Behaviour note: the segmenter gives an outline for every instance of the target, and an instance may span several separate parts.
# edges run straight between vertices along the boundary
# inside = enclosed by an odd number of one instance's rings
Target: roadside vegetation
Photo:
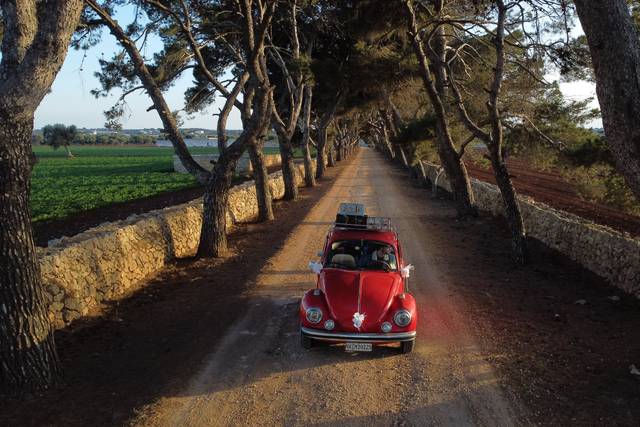
[[[31,205],[33,221],[59,219],[76,212],[97,208],[111,204],[196,186],[196,182],[191,175],[173,172],[173,152],[172,148],[98,147],[73,147],[74,159],[67,159],[64,153],[43,147],[33,149],[39,159],[33,170]],[[198,152],[214,152],[210,149],[198,149]]]
[[[409,13],[411,49],[400,32],[390,37],[389,32],[369,32],[378,44],[414,55],[415,63],[406,68],[416,73],[401,87],[392,86],[370,124],[374,142],[380,149],[399,161],[438,163],[453,181],[453,195],[460,217],[473,216],[473,195],[469,188],[465,163],[470,162],[492,171],[503,195],[509,224],[520,259],[526,259],[525,239],[526,233],[515,199],[507,161],[513,156],[533,169],[553,173],[568,183],[583,199],[636,215],[640,214],[640,201],[630,185],[635,181],[620,169],[621,162],[634,164],[629,158],[621,159],[611,148],[611,137],[588,128],[601,112],[590,108],[591,98],[575,101],[564,97],[557,82],[547,81],[550,75],[560,75],[563,82],[578,79],[594,80],[586,38],[580,36],[567,45],[560,39],[572,25],[571,20],[556,23],[555,19],[565,13],[564,5],[553,2],[494,2],[490,19],[494,27],[486,28],[476,12],[452,2],[436,2],[430,7],[419,1],[408,1],[405,8]],[[539,21],[540,27],[528,27],[530,17],[512,12],[520,7],[530,8],[549,22]],[[400,27],[407,17],[395,15],[391,6],[388,15],[397,19],[395,26]],[[415,83],[423,85],[422,94],[416,95]],[[638,6],[634,1],[631,9],[637,16]],[[464,21],[469,27],[468,33],[461,30]]]
[[[583,136],[568,140],[567,147],[561,150],[554,149],[541,145],[534,147],[516,149],[514,156],[526,162],[534,169],[556,174],[566,180],[584,200],[608,206],[633,215],[640,215],[640,203],[616,168],[614,161],[607,147],[605,137],[598,133],[583,129]],[[482,162],[482,158],[476,161]]]
[[[586,142],[558,160],[561,174],[574,184],[579,194],[585,199],[614,207],[631,214],[640,216],[640,201],[635,197],[630,188],[611,160],[601,160],[597,157],[604,152],[608,155],[608,150],[603,146],[604,142],[596,140]],[[582,156],[589,155],[586,159]]]
[[[33,169],[31,203],[32,217],[34,222],[64,218],[74,213],[98,208],[115,203],[128,201],[200,185],[190,174],[174,173],[174,152],[172,147],[98,146],[71,146],[74,156],[71,160],[64,151],[45,146],[34,146],[33,150],[38,161]],[[205,154],[214,154],[218,152],[217,147],[190,147],[189,151],[194,155]],[[278,154],[278,148],[265,148],[265,154]],[[293,154],[299,159],[302,155],[301,150],[297,149]]]

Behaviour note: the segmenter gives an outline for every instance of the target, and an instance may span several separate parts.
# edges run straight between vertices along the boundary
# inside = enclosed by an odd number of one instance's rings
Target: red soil
[[[573,186],[556,173],[534,170],[522,160],[511,158],[508,162],[509,170],[515,187],[518,192],[531,197],[537,201],[547,204],[555,208],[569,212],[620,231],[624,231],[636,236],[640,236],[640,217],[628,214],[614,208],[604,205],[587,201],[583,199],[578,195]],[[474,163],[468,162],[467,167],[470,175],[475,178],[495,184],[495,179],[492,171]]]

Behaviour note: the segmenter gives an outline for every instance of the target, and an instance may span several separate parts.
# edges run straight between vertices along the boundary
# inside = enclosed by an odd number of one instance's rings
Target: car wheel
[[[404,354],[411,353],[414,347],[415,340],[410,340],[412,341],[407,341],[401,342],[401,346],[400,348],[402,353]]]
[[[304,349],[309,349],[313,347],[313,339],[303,333],[301,333],[301,344]]]

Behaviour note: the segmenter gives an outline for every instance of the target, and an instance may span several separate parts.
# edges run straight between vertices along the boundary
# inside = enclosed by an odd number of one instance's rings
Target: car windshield
[[[381,270],[388,271],[397,270],[397,260],[394,248],[389,244],[377,241],[369,240],[343,240],[333,242],[327,255],[324,267],[348,269],[353,270],[361,269],[366,270]]]

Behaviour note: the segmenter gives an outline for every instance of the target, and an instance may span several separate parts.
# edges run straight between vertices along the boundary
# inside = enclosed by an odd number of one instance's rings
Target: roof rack
[[[335,227],[344,229],[365,230],[389,231],[393,229],[390,218],[369,216],[366,215],[364,205],[355,203],[341,203],[339,210],[336,216]]]

